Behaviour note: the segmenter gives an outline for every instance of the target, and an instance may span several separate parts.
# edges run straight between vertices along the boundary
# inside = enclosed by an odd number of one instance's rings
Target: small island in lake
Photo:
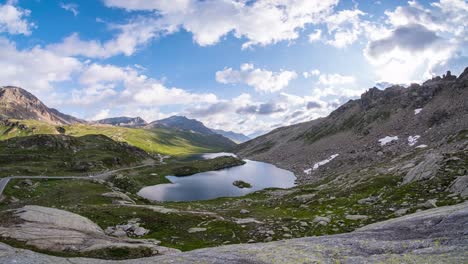
[[[233,185],[239,188],[252,188],[252,185],[249,183],[245,182],[241,180],[237,180],[233,182]]]

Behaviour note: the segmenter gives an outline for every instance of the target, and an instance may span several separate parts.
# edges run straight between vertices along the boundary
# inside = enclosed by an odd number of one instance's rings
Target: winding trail
[[[146,162],[146,164],[131,167],[127,167],[114,170],[106,171],[102,172],[98,174],[87,176],[43,176],[45,175],[37,176],[13,176],[5,177],[0,179],[0,197],[3,193],[3,192],[10,180],[15,179],[64,179],[62,180],[73,179],[89,180],[98,179],[105,179],[117,172],[145,167],[152,166],[156,165],[155,164],[154,162]]]

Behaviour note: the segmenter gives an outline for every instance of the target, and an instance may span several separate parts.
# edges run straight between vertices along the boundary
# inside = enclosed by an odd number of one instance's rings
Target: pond
[[[271,164],[257,161],[245,160],[246,164],[239,166],[216,171],[205,172],[183,177],[167,176],[166,178],[170,180],[173,184],[161,184],[153,186],[148,186],[141,189],[137,194],[147,199],[158,201],[183,201],[206,200],[221,197],[229,197],[242,196],[252,192],[272,187],[283,188],[289,188],[295,186],[295,175],[291,172],[277,167]],[[252,188],[239,188],[233,185],[233,182],[239,180],[252,184]],[[200,156],[203,158],[215,158],[229,153],[216,154],[207,154]]]

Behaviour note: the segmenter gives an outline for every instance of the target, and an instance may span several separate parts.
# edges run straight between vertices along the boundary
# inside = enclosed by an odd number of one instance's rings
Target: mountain
[[[105,124],[117,126],[128,127],[139,127],[146,126],[147,122],[140,117],[134,117],[136,118],[128,117],[115,117],[113,118],[109,118],[96,121],[96,123],[101,124]]]
[[[230,131],[226,131],[218,129],[212,129],[212,131],[225,137],[233,141],[238,144],[243,143],[249,140],[251,139],[245,135],[241,133],[237,133]]]
[[[49,108],[36,97],[30,93],[23,89],[18,87],[7,86],[0,88],[0,119],[18,119],[23,120],[27,119],[43,121],[52,124],[60,125],[80,123],[86,123],[86,121],[64,114],[53,108]]]
[[[151,122],[147,127],[154,128],[169,128],[182,130],[187,131],[194,132],[207,135],[211,135],[216,134],[212,130],[208,128],[201,122],[197,120],[193,119],[189,119],[184,116],[172,116],[167,118]]]
[[[385,172],[404,176],[403,182],[408,182],[419,178],[433,177],[445,156],[467,150],[468,124],[468,67],[458,78],[448,73],[442,77],[436,77],[421,84],[413,84],[408,87],[393,86],[381,91],[375,87],[362,94],[360,99],[349,101],[324,118],[276,129],[269,133],[238,146],[235,152],[241,156],[256,160],[266,161],[295,172],[299,183],[313,183],[326,178],[331,179],[341,175],[378,168],[377,174]]]
[[[193,137],[204,137],[207,144],[213,144],[221,147],[225,149],[230,149],[234,148],[237,144],[235,142],[228,138],[216,133],[207,127],[201,122],[197,120],[193,119],[186,118],[185,116],[172,116],[167,118],[155,121],[152,122],[144,127],[147,129],[152,129],[159,128],[170,129],[178,131],[192,134]]]

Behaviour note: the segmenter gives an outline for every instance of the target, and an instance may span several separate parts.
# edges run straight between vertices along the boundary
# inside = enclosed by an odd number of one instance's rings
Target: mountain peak
[[[0,119],[27,119],[43,121],[48,123],[62,125],[76,123],[84,123],[85,121],[79,119],[62,113],[57,110],[48,107],[35,96],[23,88],[12,86],[5,86],[0,88]]]
[[[199,121],[194,119],[190,119],[184,116],[175,115],[170,117],[163,119],[151,122],[148,126],[152,128],[159,127],[173,128],[188,131],[204,134],[208,135],[215,134],[212,130],[206,127],[203,123]]]

